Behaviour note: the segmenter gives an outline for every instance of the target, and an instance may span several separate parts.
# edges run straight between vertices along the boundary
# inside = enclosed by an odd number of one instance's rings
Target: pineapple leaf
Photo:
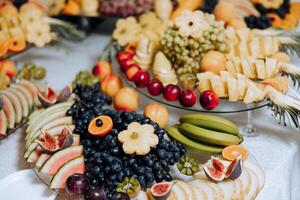
[[[295,88],[299,89],[300,87],[300,74],[294,74],[286,72],[282,72],[282,74],[286,76],[292,80],[292,83]]]

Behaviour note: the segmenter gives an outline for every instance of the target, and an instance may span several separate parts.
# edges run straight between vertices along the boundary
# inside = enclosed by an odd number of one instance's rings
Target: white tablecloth
[[[254,112],[254,123],[259,132],[258,136],[254,138],[246,138],[244,144],[250,151],[265,172],[266,176],[266,184],[258,198],[260,200],[300,200],[300,195],[299,191],[300,185],[300,158],[299,154],[300,136],[296,129],[286,128],[278,125],[266,108]],[[19,56],[14,58],[18,62],[18,66],[22,66],[24,62],[32,62],[47,67],[47,76],[46,81],[55,88],[61,88],[72,80],[80,69],[90,69],[97,61],[102,49],[109,40],[109,36],[103,35],[92,35],[83,42],[75,44],[68,44],[65,48],[49,47],[41,49],[33,49]],[[0,179],[15,171],[28,167],[24,162],[23,155],[24,133],[19,131],[0,142]],[[246,122],[246,113],[239,114],[234,114],[226,115],[229,119],[233,120],[242,127]],[[170,123],[175,123],[179,116],[185,112],[169,108],[171,115]],[[141,107],[149,103],[148,99],[143,98]]]

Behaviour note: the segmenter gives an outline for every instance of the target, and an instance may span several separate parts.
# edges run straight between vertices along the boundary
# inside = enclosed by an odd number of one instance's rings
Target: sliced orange
[[[247,159],[249,154],[248,150],[241,146],[237,145],[233,145],[229,146],[223,149],[222,154],[223,158],[230,161],[233,161],[241,155],[242,155],[242,159],[245,160]]]
[[[105,115],[101,115],[95,118],[89,123],[88,130],[90,134],[99,137],[103,137],[109,133],[112,130],[113,126],[113,122],[111,118],[111,117]]]

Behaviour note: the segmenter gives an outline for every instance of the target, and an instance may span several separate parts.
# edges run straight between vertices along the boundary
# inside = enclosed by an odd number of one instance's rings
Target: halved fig
[[[48,153],[54,153],[59,150],[59,146],[55,138],[46,132],[44,134],[44,138],[42,140],[38,141],[39,144],[43,150],[44,151]]]
[[[172,190],[173,183],[171,182],[160,182],[162,183],[157,183],[152,186],[150,191],[151,191],[152,196],[156,199],[161,200],[167,199],[170,194],[171,188]]]
[[[202,166],[202,167],[208,179],[213,182],[219,182],[223,180],[224,180],[225,176],[225,174],[221,171],[218,170],[214,168],[208,168],[207,166],[203,165]]]
[[[226,171],[226,169],[224,165],[219,159],[212,156],[211,157],[211,161],[214,169],[215,168],[217,170],[222,172],[223,173],[227,172]]]
[[[67,85],[59,94],[58,98],[58,102],[63,102],[67,101],[70,97],[72,93],[72,85]]]
[[[242,156],[241,154],[238,158],[233,161],[232,162],[228,167],[226,173],[226,178],[231,179],[235,179],[239,178],[242,173]]]
[[[50,87],[49,86],[45,92],[40,92],[38,95],[38,97],[41,103],[44,107],[48,107],[55,104],[57,102],[58,98],[57,93],[56,95],[55,91]]]
[[[73,140],[72,130],[68,127],[64,127],[62,131],[60,136],[59,137],[58,144],[60,149],[63,149],[69,147],[73,144],[74,138]]]

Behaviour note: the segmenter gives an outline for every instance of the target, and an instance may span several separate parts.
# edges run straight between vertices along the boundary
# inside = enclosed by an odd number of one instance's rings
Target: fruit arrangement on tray
[[[125,102],[119,103],[116,96],[121,95],[133,96],[137,95],[135,91],[126,87],[119,90],[114,98],[116,111],[106,107],[113,103],[113,99],[101,92],[103,82],[106,78],[113,79],[111,74],[99,73],[104,77],[101,83],[81,85],[76,85],[71,95],[70,85],[63,89],[65,102],[54,101],[50,104],[49,99],[59,99],[57,95],[44,96],[42,102],[48,102],[48,108],[37,110],[29,118],[28,126],[26,130],[25,157],[26,161],[32,164],[39,175],[50,179],[49,184],[50,188],[55,189],[61,193],[66,193],[70,198],[84,195],[84,199],[97,199],[101,200],[112,199],[116,200],[133,199],[137,200],[150,199],[167,199],[171,200],[212,198],[227,199],[255,199],[263,187],[265,178],[264,173],[259,166],[248,158],[249,154],[245,148],[239,145],[243,140],[235,124],[226,119],[206,114],[188,114],[180,118],[180,124],[172,126],[166,129],[160,127],[161,122],[161,112],[152,104],[145,109],[145,115],[132,111],[125,110],[135,109]],[[194,157],[190,154],[196,154],[204,159]],[[102,71],[98,64],[95,69]]]
[[[168,21],[171,13],[163,18],[152,12],[146,13],[138,18],[130,17],[118,20],[112,36],[114,41],[104,50],[101,59],[114,61],[115,54],[121,70],[129,81],[133,81],[137,88],[147,88],[149,93],[155,98],[161,94],[167,102],[179,102],[182,107],[194,107],[197,101],[197,93],[193,88],[197,88],[200,95],[200,102],[202,107],[207,110],[214,109],[218,104],[220,99],[227,99],[232,102],[241,101],[246,104],[258,103],[266,100],[270,101],[270,106],[276,116],[278,116],[283,124],[287,123],[286,116],[290,116],[294,125],[298,128],[299,99],[293,86],[297,86],[299,82],[299,71],[298,67],[290,63],[290,56],[283,50],[298,52],[299,41],[297,35],[291,35],[287,32],[265,31],[245,28],[241,29],[225,28],[224,22],[216,21],[214,15],[207,14],[200,11],[185,11],[174,20]]]

